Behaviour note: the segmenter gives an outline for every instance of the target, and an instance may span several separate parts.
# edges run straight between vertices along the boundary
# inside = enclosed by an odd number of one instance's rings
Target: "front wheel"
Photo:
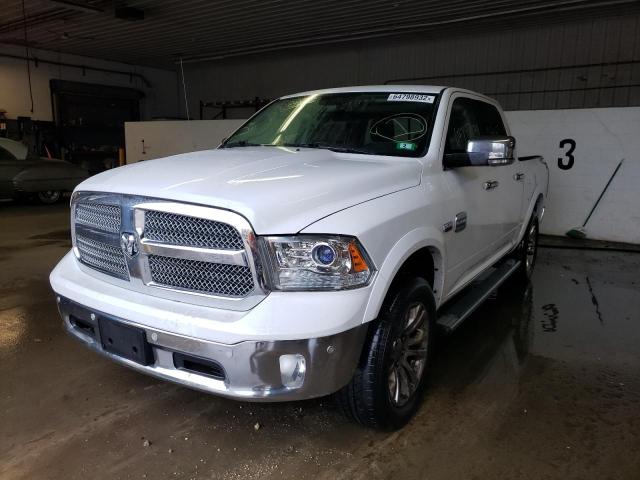
[[[336,394],[336,399],[343,412],[364,426],[388,430],[398,429],[408,422],[419,407],[429,369],[435,336],[435,302],[431,287],[427,281],[421,278],[414,278],[407,281],[388,298],[380,317],[372,327],[358,367],[350,383]]]
[[[50,205],[48,204],[53,204],[57,203],[60,199],[62,195],[61,191],[55,190],[46,190],[48,191],[37,192],[37,198],[40,203]]]

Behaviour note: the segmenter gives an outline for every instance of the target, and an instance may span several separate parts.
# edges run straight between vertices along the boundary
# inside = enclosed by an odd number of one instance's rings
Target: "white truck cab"
[[[259,111],[215,150],[190,153],[122,167],[91,177],[76,188],[71,201],[72,249],[53,270],[50,279],[68,333],[103,355],[144,373],[223,396],[254,401],[280,401],[334,394],[347,414],[366,426],[398,429],[419,407],[437,328],[452,331],[507,278],[528,279],[535,263],[538,230],[547,193],[548,169],[540,157],[519,157],[502,111],[496,101],[471,91],[445,87],[385,85],[321,90],[282,97]]]

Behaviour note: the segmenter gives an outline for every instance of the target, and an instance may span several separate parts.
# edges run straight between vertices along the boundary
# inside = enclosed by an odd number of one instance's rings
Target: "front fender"
[[[430,202],[428,195],[437,196],[441,193],[436,185],[433,192],[427,192],[418,187],[405,190],[371,200],[328,216],[305,228],[301,233],[311,233],[324,234],[331,233],[352,235],[358,238],[374,262],[377,271],[366,306],[363,322],[367,322],[376,318],[392,281],[402,265],[410,256],[421,248],[428,247],[435,253],[434,264],[439,264],[434,286],[436,300],[439,304],[443,284],[442,279],[445,270],[441,259],[444,257],[444,237],[437,225],[441,225],[442,215],[440,204]]]
[[[434,295],[438,306],[440,302],[443,283],[444,271],[441,259],[444,246],[442,232],[432,227],[421,227],[408,232],[396,242],[379,268],[365,312],[363,321],[367,322],[376,319],[389,289],[396,275],[406,260],[416,252],[423,248],[429,248],[434,254],[434,267],[438,269],[434,278]]]

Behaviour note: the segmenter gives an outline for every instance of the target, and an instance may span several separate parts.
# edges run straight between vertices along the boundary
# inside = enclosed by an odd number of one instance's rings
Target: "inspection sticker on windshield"
[[[400,150],[404,150],[415,151],[417,147],[416,143],[410,142],[399,142],[397,143],[396,144],[396,149]]]
[[[401,93],[391,93],[386,101],[397,101],[412,102],[433,103],[436,97],[432,95]]]

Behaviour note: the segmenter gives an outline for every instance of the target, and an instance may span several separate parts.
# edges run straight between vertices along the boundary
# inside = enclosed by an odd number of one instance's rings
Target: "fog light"
[[[297,354],[286,354],[279,357],[280,368],[282,384],[288,388],[299,388],[303,385],[306,369],[306,361],[303,355]]]

